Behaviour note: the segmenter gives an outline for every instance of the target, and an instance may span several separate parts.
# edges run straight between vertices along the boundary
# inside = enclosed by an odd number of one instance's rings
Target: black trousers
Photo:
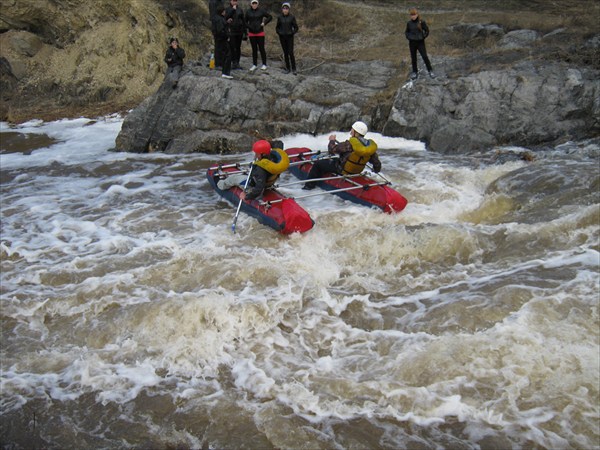
[[[417,59],[417,51],[419,52],[425,64],[428,71],[430,72],[432,71],[432,67],[426,51],[425,40],[410,40],[409,43],[410,56],[411,56],[412,71],[416,73],[418,72]]]
[[[232,63],[230,44],[228,40],[224,39],[220,39],[215,41],[216,45],[215,52],[215,63],[217,60],[217,53],[219,56],[219,60],[222,65],[222,73],[230,76],[231,68],[231,61]]]
[[[294,53],[294,35],[279,35],[281,46],[284,53],[284,57],[285,63],[287,70],[296,71],[296,65]]]
[[[252,49],[252,55],[253,63],[256,67],[258,59],[258,51],[260,51],[263,66],[267,64],[267,59],[265,47],[265,36],[254,36],[249,38]]]
[[[324,159],[318,161],[314,163],[308,175],[307,179],[322,178],[325,173],[332,173],[337,174],[341,173],[341,169],[339,165],[339,160],[335,159]],[[309,182],[304,184],[310,187],[316,185],[316,182]]]
[[[231,60],[234,67],[239,66],[240,59],[241,57],[241,53],[242,35],[232,35],[230,38],[231,56]]]

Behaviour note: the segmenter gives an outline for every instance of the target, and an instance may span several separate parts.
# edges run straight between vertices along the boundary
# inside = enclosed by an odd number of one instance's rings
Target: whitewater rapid
[[[229,230],[235,209],[210,189],[204,171],[213,163],[248,161],[250,152],[237,156],[134,154],[111,151],[123,120],[117,115],[100,118],[25,123],[15,127],[1,122],[1,380],[2,443],[17,448],[341,448],[596,448],[600,443],[599,351],[600,151],[594,142],[572,143],[538,152],[533,163],[516,158],[500,164],[493,157],[499,150],[456,156],[432,154],[420,142],[369,134],[379,145],[384,174],[410,202],[401,214],[389,215],[330,196],[306,198],[301,203],[316,221],[309,233],[283,236],[248,216],[240,215],[235,236]],[[53,144],[26,152],[8,145],[10,133],[51,137]],[[325,150],[328,135],[283,136],[284,145]],[[302,194],[299,186],[284,190],[294,197]]]

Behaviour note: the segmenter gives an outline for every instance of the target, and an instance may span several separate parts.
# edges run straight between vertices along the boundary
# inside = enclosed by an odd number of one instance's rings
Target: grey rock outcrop
[[[532,145],[560,140],[581,139],[600,134],[600,79],[598,70],[571,68],[563,64],[554,63],[538,64],[524,62],[511,69],[483,71],[454,79],[408,83],[399,89],[387,121],[383,128],[383,133],[390,136],[402,136],[427,142],[432,150],[444,152],[459,152],[480,149],[501,144]]]
[[[325,133],[333,130],[348,129],[355,120],[362,119],[371,123],[370,113],[374,97],[384,88],[394,74],[393,66],[389,63],[357,62],[345,64],[331,64],[325,67],[318,66],[311,76],[283,74],[280,69],[270,68],[268,72],[233,71],[234,80],[222,79],[219,71],[211,71],[203,64],[190,64],[184,70],[177,88],[173,90],[169,84],[163,84],[160,89],[131,112],[125,119],[116,143],[117,150],[140,152],[161,151],[172,153],[188,152],[229,153],[246,151],[257,137],[271,138],[294,133]]]

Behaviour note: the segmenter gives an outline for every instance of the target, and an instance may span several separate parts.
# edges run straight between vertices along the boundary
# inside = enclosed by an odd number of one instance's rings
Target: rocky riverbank
[[[270,68],[266,73],[233,72],[235,80],[225,80],[207,67],[211,39],[206,20],[206,1],[191,1],[175,5],[167,1],[117,2],[101,1],[69,10],[60,2],[44,7],[34,0],[24,0],[2,10],[0,17],[5,25],[0,62],[3,120],[25,119],[39,111],[53,112],[129,109],[115,147],[124,151],[207,152],[224,153],[246,151],[255,139],[293,133],[319,133],[347,129],[358,117],[371,125],[371,129],[388,135],[423,140],[432,151],[461,152],[507,144],[532,146],[600,136],[600,35],[594,21],[559,19],[562,10],[554,5],[542,10],[531,9],[509,20],[499,5],[473,2],[467,18],[451,0],[429,4],[430,27],[434,30],[427,43],[438,78],[408,81],[408,54],[403,34],[403,7],[390,9],[389,2],[308,2],[298,7],[301,31],[297,37],[298,77],[280,72],[279,47],[272,29],[267,34]],[[178,34],[189,55],[177,90],[162,84],[164,37]],[[582,11],[600,12],[597,3],[583,1],[572,5]],[[243,47],[243,63],[249,67],[249,48]],[[316,18],[332,17],[328,29]],[[261,2],[276,12],[276,2]],[[62,25],[71,31],[69,35],[61,34]]]

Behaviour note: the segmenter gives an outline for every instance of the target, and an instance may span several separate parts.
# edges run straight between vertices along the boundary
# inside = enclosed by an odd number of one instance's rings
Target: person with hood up
[[[215,32],[215,55],[220,55],[220,59],[222,62],[222,77],[228,79],[234,78],[230,75],[231,69],[231,56],[229,28],[225,18],[225,7],[221,5],[217,7],[217,11],[212,20],[213,22],[213,29]]]
[[[320,159],[314,163],[308,175],[307,180],[322,178],[327,173],[332,173],[338,175],[349,175],[360,174],[364,169],[367,163],[371,163],[375,173],[379,173],[381,169],[381,163],[377,154],[377,144],[372,140],[366,139],[365,136],[368,131],[368,127],[363,121],[357,121],[352,126],[349,139],[341,143],[337,141],[335,133],[329,136],[328,150],[330,155],[339,155],[339,158],[331,159]],[[309,190],[316,188],[316,182],[307,181],[302,189]]]
[[[267,70],[267,59],[265,47],[265,26],[272,21],[272,16],[263,8],[259,7],[259,0],[252,0],[250,9],[245,12],[246,27],[248,36],[252,49],[253,66],[249,69],[252,73],[257,69],[258,57],[258,51],[260,51],[262,62],[261,70]]]
[[[436,78],[426,51],[425,40],[429,34],[429,29],[425,21],[420,16],[416,8],[409,9],[410,19],[407,23],[405,33],[405,35],[409,42],[409,48],[411,59],[412,70],[411,77],[414,80],[418,78],[417,51],[419,52],[425,64],[431,78]]]
[[[290,14],[290,3],[285,1],[282,5],[282,13],[278,18],[276,27],[276,31],[279,36],[282,49],[284,53],[284,57],[286,68],[284,72],[289,74],[290,70],[295,76],[297,74],[296,67],[296,63],[294,53],[294,36],[298,31],[298,26],[294,15]]]

